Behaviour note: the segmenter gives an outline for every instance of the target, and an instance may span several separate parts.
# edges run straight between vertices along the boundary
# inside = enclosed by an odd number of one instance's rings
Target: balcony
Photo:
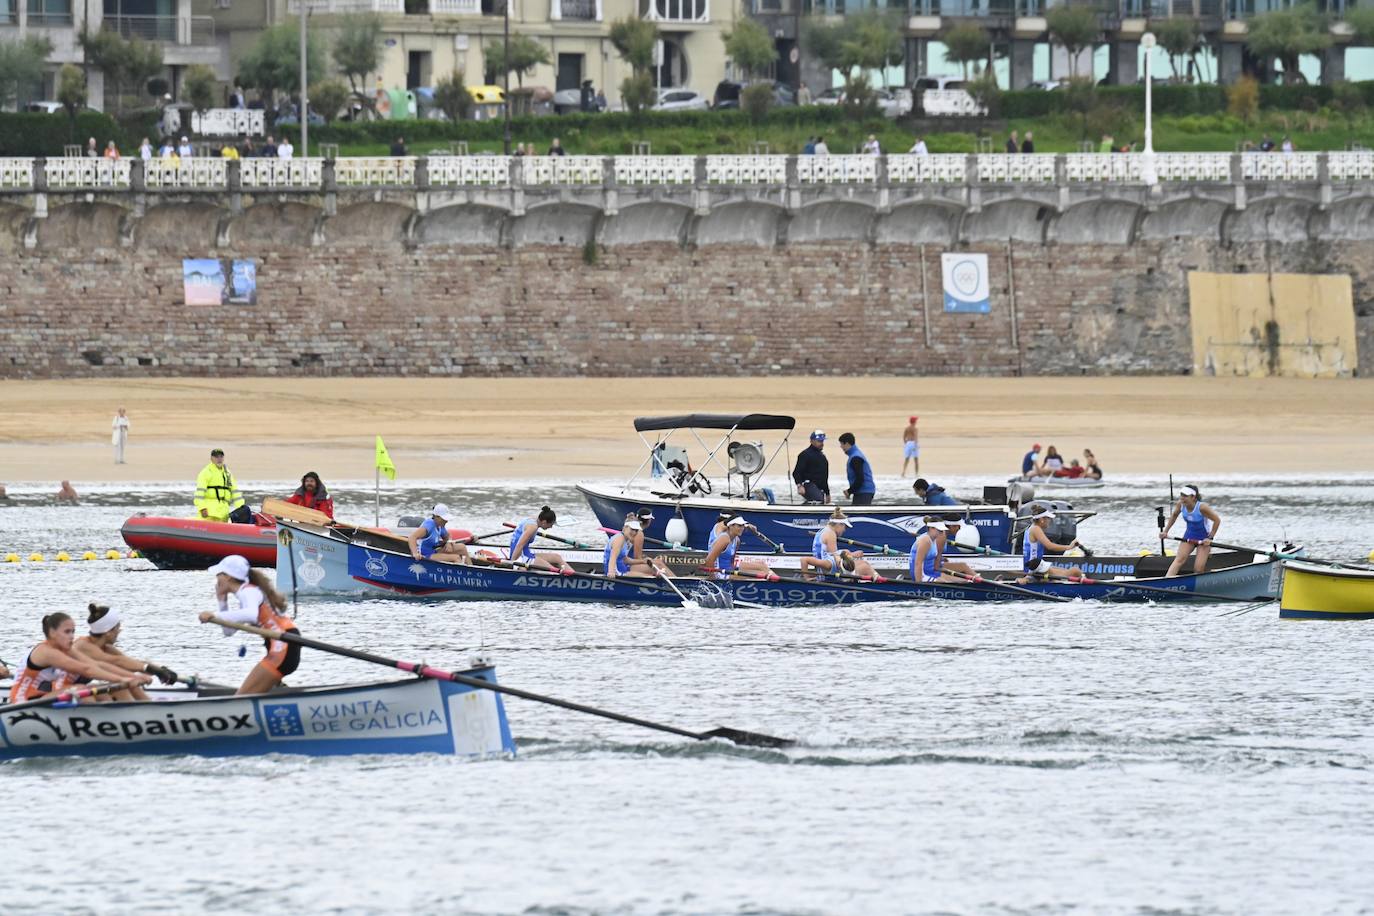
[[[684,24],[689,23],[706,23],[710,21],[709,0],[640,0],[639,10],[642,18],[649,21]]]
[[[115,32],[125,39],[137,38],[145,40],[175,44],[209,46],[215,44],[214,19],[207,16],[196,16],[184,21],[174,16],[116,15],[105,17],[102,21],[102,30]]]
[[[551,0],[550,16],[552,20],[593,22],[598,22],[602,20],[601,0]]]
[[[337,14],[358,12],[405,13],[405,0],[306,0],[306,7],[310,12],[318,14]],[[300,11],[300,0],[288,0],[287,9],[289,14],[298,15]]]

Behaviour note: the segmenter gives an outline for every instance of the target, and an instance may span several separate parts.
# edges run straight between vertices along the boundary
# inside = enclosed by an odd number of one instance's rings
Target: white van
[[[986,114],[986,109],[978,105],[965,89],[965,82],[961,77],[937,75],[923,75],[917,77],[913,83],[913,94],[916,107],[927,116],[977,116]]]

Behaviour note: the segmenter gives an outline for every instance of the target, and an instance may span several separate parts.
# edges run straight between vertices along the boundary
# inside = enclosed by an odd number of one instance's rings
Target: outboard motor
[[[1013,541],[1016,552],[1023,550],[1025,531],[1030,525],[1034,515],[1047,509],[1057,514],[1051,520],[1045,532],[1052,542],[1063,545],[1068,545],[1076,538],[1077,518],[1071,514],[1073,506],[1065,500],[1036,499],[1025,503],[1020,506],[1015,524]]]

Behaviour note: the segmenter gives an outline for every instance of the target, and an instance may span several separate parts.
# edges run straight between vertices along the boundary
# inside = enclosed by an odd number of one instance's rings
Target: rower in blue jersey
[[[415,560],[434,558],[447,562],[455,562],[448,557],[457,557],[456,562],[467,565],[471,561],[465,546],[451,538],[447,526],[454,516],[445,504],[436,504],[431,511],[430,516],[411,532],[407,538],[412,556]]]
[[[945,555],[945,547],[950,536],[956,537],[962,523],[958,518],[944,520],[937,518],[926,518],[926,529],[913,543],[909,564],[909,574],[913,582],[949,582],[981,579],[975,570],[966,563],[948,560]]]
[[[742,516],[736,516],[727,520],[724,525],[724,530],[715,537],[702,564],[707,571],[713,572],[716,578],[724,579],[734,572],[746,573],[760,578],[776,578],[763,559],[756,557],[741,557],[737,555],[740,538],[745,530],[750,527]]]
[[[1017,581],[1024,583],[1031,581],[1032,577],[1079,579],[1083,578],[1083,573],[1080,567],[1061,568],[1055,566],[1045,559],[1046,552],[1064,553],[1080,545],[1076,538],[1068,545],[1057,544],[1051,540],[1046,532],[1050,520],[1055,517],[1055,513],[1046,509],[1038,512],[1033,516],[1030,526],[1025,530],[1023,546],[1023,570],[1026,575]]]
[[[851,432],[845,432],[839,438],[840,447],[846,456],[846,469],[849,485],[843,492],[852,499],[852,505],[859,506],[870,505],[873,501],[876,491],[876,486],[872,467],[863,452],[857,447],[855,437]]]
[[[556,513],[548,506],[543,506],[537,517],[523,519],[512,532],[509,549],[510,560],[514,563],[519,563],[533,569],[554,569],[569,573],[574,572],[573,567],[558,554],[553,552],[534,552],[532,545],[533,539],[543,530],[551,529],[556,521]]]
[[[1185,523],[1185,529],[1177,554],[1166,575],[1171,576],[1178,575],[1190,556],[1196,550],[1192,571],[1196,573],[1205,572],[1212,544],[1221,522],[1219,516],[1209,505],[1202,502],[1199,489],[1193,485],[1185,485],[1165,527],[1164,537],[1169,537],[1169,531],[1181,515]]]
[[[840,549],[838,545],[839,538],[847,527],[852,526],[852,522],[846,517],[841,509],[837,508],[827,522],[814,536],[811,556],[800,558],[801,572],[805,578],[814,578],[817,574],[826,575],[853,574],[857,576],[877,579],[876,573],[860,552]]]
[[[608,542],[603,555],[603,571],[608,578],[633,577],[652,577],[658,575],[672,576],[665,564],[656,557],[641,559],[632,557],[635,537],[643,528],[635,515],[631,514],[627,518],[621,531],[616,533]]]

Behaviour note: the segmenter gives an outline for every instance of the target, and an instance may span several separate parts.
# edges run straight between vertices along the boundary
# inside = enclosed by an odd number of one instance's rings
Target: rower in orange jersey
[[[42,620],[44,639],[30,650],[23,665],[14,674],[14,681],[9,694],[10,703],[15,703],[42,697],[46,694],[60,692],[78,683],[87,683],[94,680],[133,681],[140,685],[150,683],[152,679],[146,674],[129,672],[97,660],[81,656],[73,651],[75,636],[75,623],[69,614],[57,612],[45,616]]]
[[[284,613],[287,607],[286,599],[276,591],[262,572],[251,569],[247,560],[239,555],[230,555],[209,570],[216,576],[216,595],[219,605],[219,612],[203,612],[198,616],[203,624],[216,616],[229,622],[253,625],[280,633],[300,633],[294,621]],[[300,645],[282,640],[265,638],[266,655],[262,661],[252,669],[236,693],[243,694],[265,693],[278,685],[299,667]],[[224,627],[225,636],[233,635],[236,631]]]

